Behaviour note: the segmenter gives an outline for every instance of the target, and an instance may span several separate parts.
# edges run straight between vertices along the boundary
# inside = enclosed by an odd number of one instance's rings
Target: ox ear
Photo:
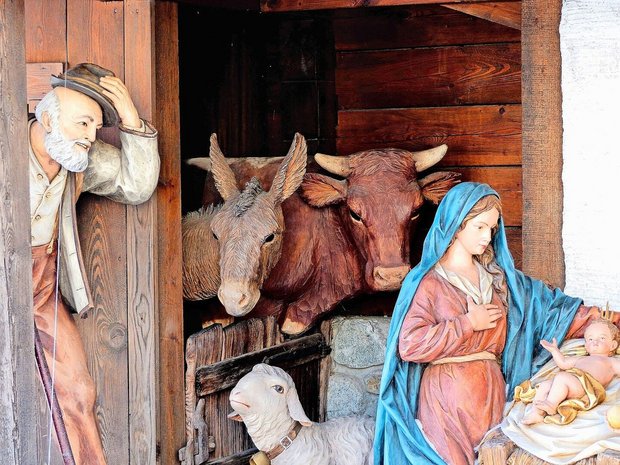
[[[311,426],[312,422],[307,416],[304,411],[298,396],[295,386],[294,385],[289,388],[287,395],[287,404],[290,416],[294,420],[298,421],[300,423],[304,426]]]
[[[210,142],[210,157],[212,165],[211,169],[217,190],[225,201],[232,196],[239,192],[234,174],[227,162],[219,146],[216,135],[215,133],[211,135]]]
[[[347,182],[334,179],[324,175],[313,173],[305,174],[300,190],[300,195],[308,204],[314,207],[322,207],[339,203],[345,200],[347,195]]]
[[[228,419],[239,422],[243,422],[243,420],[239,414],[235,411],[232,412],[227,415],[227,417]]]
[[[288,153],[281,163],[272,183],[269,193],[273,198],[275,203],[279,204],[295,192],[300,185],[306,172],[307,158],[307,147],[305,139],[301,134],[296,133]]]
[[[452,172],[435,172],[417,181],[421,189],[423,195],[425,199],[430,201],[435,204],[438,204],[449,190],[454,186],[460,182],[461,173]]]

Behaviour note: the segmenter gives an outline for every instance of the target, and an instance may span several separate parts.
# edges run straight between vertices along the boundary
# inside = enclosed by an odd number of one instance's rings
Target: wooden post
[[[0,2],[0,109],[0,204],[0,384],[3,394],[0,398],[0,449],[3,455],[2,463],[8,465],[38,463],[35,437],[36,393],[32,296],[32,282],[29,216],[28,138],[26,104],[25,25],[24,0]]]
[[[157,204],[155,195],[142,205],[127,207],[127,303],[128,315],[129,423],[130,464],[155,464],[157,460],[157,391],[158,387],[156,363],[158,338],[157,313],[157,237],[156,232]],[[154,0],[125,0],[124,4],[124,41],[125,82],[142,117],[152,121],[154,114],[155,88],[154,82],[153,23]]]
[[[561,236],[562,228],[563,193],[562,178],[562,112],[560,47],[559,30],[562,0],[523,0],[522,31],[522,59],[523,151],[523,269],[526,274],[546,281],[556,286],[563,286],[565,281],[564,258]]]
[[[160,184],[157,190],[157,240],[159,274],[158,282],[159,363],[159,426],[160,464],[177,464],[177,452],[185,443],[184,391],[184,345],[182,279],[181,196],[180,111],[178,102],[179,92],[178,41],[178,4],[171,1],[157,1],[154,14],[156,74],[155,85],[156,97],[154,123],[159,130],[159,150],[161,161]]]

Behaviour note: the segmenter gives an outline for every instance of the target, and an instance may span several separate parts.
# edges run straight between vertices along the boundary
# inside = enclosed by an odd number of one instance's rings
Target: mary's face
[[[463,229],[457,233],[455,242],[458,242],[460,246],[472,255],[479,255],[483,253],[489,244],[492,238],[492,233],[498,224],[499,216],[499,211],[495,208],[491,209],[478,215],[468,221]]]

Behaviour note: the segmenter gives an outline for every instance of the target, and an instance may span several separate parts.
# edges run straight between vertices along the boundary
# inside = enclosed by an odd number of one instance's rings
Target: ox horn
[[[318,153],[314,157],[315,161],[323,168],[330,173],[338,175],[346,178],[351,174],[352,170],[350,166],[349,160],[349,156],[334,156]]]
[[[416,152],[412,152],[412,156],[415,162],[415,168],[418,173],[424,171],[429,168],[433,166],[437,163],[444,157],[446,153],[448,148],[446,144],[443,144],[439,146],[429,149],[422,151]]]

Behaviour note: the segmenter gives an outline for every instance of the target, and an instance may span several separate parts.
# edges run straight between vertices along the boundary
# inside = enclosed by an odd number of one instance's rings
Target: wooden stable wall
[[[439,168],[461,172],[464,180],[487,182],[500,193],[510,246],[519,267],[521,262],[522,191],[521,146],[521,51],[519,30],[437,5],[344,10],[335,17],[333,26],[337,58],[336,73],[336,89],[338,104],[337,148],[340,155],[370,148],[390,146],[418,150],[445,143],[450,147]]]
[[[183,353],[180,282],[180,220],[178,132],[178,80],[174,78],[177,66],[176,3],[148,0],[102,1],[90,0],[26,0],[26,59],[28,63],[49,62],[64,63],[70,67],[82,62],[94,62],[112,70],[125,82],[142,117],[153,122],[159,130],[160,152],[162,167],[158,192],[151,200],[141,206],[126,206],[85,194],[78,204],[80,238],[96,309],[78,324],[89,360],[89,368],[97,387],[97,415],[108,463],[133,464],[175,463],[176,450],[183,444]],[[98,135],[114,145],[119,142],[117,129],[105,129]],[[159,275],[159,265],[166,271]]]

